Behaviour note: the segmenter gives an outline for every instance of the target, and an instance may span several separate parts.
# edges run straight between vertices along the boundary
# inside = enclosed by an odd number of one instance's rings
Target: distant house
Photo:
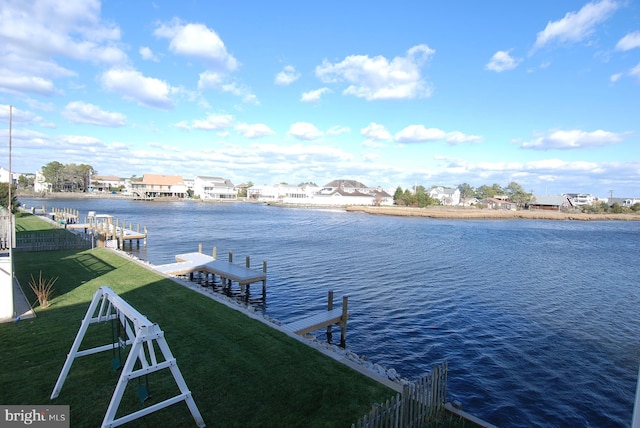
[[[640,198],[610,198],[608,201],[609,205],[613,205],[614,203],[618,203],[618,205],[626,207],[630,207],[636,204],[636,203],[640,203]]]
[[[46,181],[45,177],[42,173],[41,171],[37,171],[35,175],[34,184],[34,192],[39,193],[47,192],[51,191],[52,187],[52,184]]]
[[[430,197],[439,200],[442,205],[453,206],[460,204],[460,192],[458,188],[453,189],[449,188],[439,187],[435,187],[430,189],[428,193]]]
[[[557,195],[553,196],[535,196],[534,201],[529,204],[530,209],[551,210],[556,211],[569,209],[574,207],[573,203],[569,197],[565,195]]]
[[[233,200],[237,199],[237,190],[230,180],[218,177],[196,176],[194,180],[193,190],[194,192],[194,196],[199,197],[204,200]]]
[[[7,183],[10,181],[9,178],[9,171],[3,167],[0,167],[0,182],[4,182]]]
[[[513,202],[501,198],[497,198],[486,198],[481,201],[482,205],[489,209],[500,210],[508,210],[513,211],[517,210],[517,204]]]
[[[477,197],[470,197],[468,198],[461,198],[460,203],[460,205],[467,207],[474,206],[481,202],[480,201]]]
[[[99,176],[98,175],[90,177],[90,181],[89,192],[109,192],[113,189],[119,188],[119,187],[124,185],[124,181],[118,177],[114,176]]]
[[[380,187],[369,187],[362,183],[355,180],[350,180],[341,179],[334,180],[324,185],[320,191],[314,195],[314,203],[322,205],[339,205],[343,206],[352,205],[393,205],[393,196]]]
[[[131,183],[133,198],[150,199],[159,197],[178,198],[185,198],[187,194],[187,188],[182,177],[173,175],[144,174],[142,181]]]
[[[567,193],[563,195],[569,197],[573,205],[574,206],[591,205],[598,200],[597,198],[590,194],[582,193]]]
[[[253,186],[247,189],[247,195],[250,199],[279,202],[289,204],[328,206],[369,205],[393,205],[393,196],[380,188],[372,188],[354,180],[334,180],[321,187],[311,184],[306,184],[302,186],[291,186],[282,184],[274,186]]]

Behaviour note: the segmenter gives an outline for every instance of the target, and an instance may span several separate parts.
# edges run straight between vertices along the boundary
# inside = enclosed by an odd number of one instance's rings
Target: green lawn
[[[58,399],[50,402],[49,397],[93,294],[100,286],[107,285],[151,321],[159,324],[198,407],[208,426],[241,427],[348,427],[371,409],[372,403],[384,401],[394,395],[393,391],[266,325],[175,283],[107,250],[96,249],[79,252],[14,253],[16,274],[31,301],[36,300],[28,285],[31,275],[57,279],[50,308],[36,308],[37,318],[0,325],[0,404],[69,404],[71,411],[71,426],[100,426],[119,375],[111,367],[112,351],[76,358]],[[119,416],[173,396],[178,392],[168,369],[149,376],[149,386],[152,398],[142,405],[135,392],[136,381],[132,381],[123,399]],[[169,427],[196,426],[185,404],[180,403],[133,422],[127,426]],[[110,323],[91,326],[81,349],[112,342],[112,332]],[[17,231],[36,230],[49,227],[31,216],[18,216]]]

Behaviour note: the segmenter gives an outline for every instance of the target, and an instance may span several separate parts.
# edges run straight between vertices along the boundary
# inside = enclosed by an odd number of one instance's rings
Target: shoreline
[[[425,208],[393,207],[353,206],[345,207],[346,212],[360,212],[373,215],[383,215],[398,216],[421,217],[443,219],[459,219],[463,220],[476,219],[480,220],[505,219],[562,220],[593,221],[615,220],[622,221],[640,221],[640,214],[604,214],[573,213],[557,211],[537,210],[520,210],[516,211],[481,209],[472,208],[434,207]]]
[[[423,208],[392,206],[346,206],[338,205],[334,206],[281,204],[275,203],[267,203],[268,206],[288,208],[325,209],[336,209],[348,212],[360,212],[373,215],[379,215],[432,218],[438,219],[481,220],[504,219],[562,220],[587,221],[640,221],[640,213],[632,213],[614,214],[610,213],[594,214],[575,212],[568,212],[544,210],[519,210],[515,211],[503,210],[480,209],[471,207],[450,207],[438,206]],[[75,193],[49,193],[45,196],[25,193],[19,193],[15,196],[35,199],[50,200],[71,198],[78,199],[84,198],[89,199],[97,198],[133,199],[124,195],[103,193],[99,194]],[[205,203],[263,203],[254,201],[241,199],[230,201],[221,201],[190,199],[158,198],[154,202],[162,202],[183,201]]]

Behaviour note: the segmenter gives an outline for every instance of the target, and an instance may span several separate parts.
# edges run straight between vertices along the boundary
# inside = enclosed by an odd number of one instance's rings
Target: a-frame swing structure
[[[132,345],[122,369],[115,389],[101,427],[116,427],[182,401],[185,401],[198,427],[206,426],[164,337],[164,333],[157,324],[152,323],[113,291],[110,287],[103,286],[96,291],[62,369],[50,398],[55,399],[59,394],[75,358],[105,351],[123,348]],[[116,419],[116,414],[129,380],[138,379],[151,373],[169,368],[180,391],[178,395]],[[112,338],[112,343],[85,350],[79,349],[88,328],[91,324],[116,320],[124,331],[124,338]],[[146,397],[148,392],[143,389],[138,391],[142,402]],[[155,347],[156,345],[163,356],[159,362]],[[117,361],[113,368],[121,364]]]

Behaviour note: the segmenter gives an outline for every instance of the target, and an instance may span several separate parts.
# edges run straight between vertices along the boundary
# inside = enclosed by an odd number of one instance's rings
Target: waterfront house
[[[452,206],[456,206],[460,204],[460,190],[457,188],[452,189],[450,188],[438,187],[434,187],[428,191],[429,197],[439,200],[442,205]]]
[[[120,188],[120,186],[124,186],[124,181],[118,177],[114,176],[101,176],[98,175],[90,177],[89,192],[99,192],[103,193],[108,192]]]
[[[500,210],[504,210],[517,211],[517,204],[513,202],[501,198],[497,198],[493,197],[494,198],[486,198],[481,201],[482,205],[489,209]]]
[[[554,211],[565,210],[569,209],[574,208],[571,198],[565,195],[554,195],[550,196],[536,196],[533,201],[529,205],[530,209],[550,210]]]
[[[198,197],[204,200],[237,200],[237,190],[230,180],[219,177],[196,176],[194,180],[193,190],[194,192],[194,196]]]
[[[48,192],[52,190],[52,184],[46,181],[45,177],[42,173],[41,171],[36,171],[35,175],[34,184],[34,192],[37,193],[41,193]]]
[[[631,207],[636,204],[640,204],[640,198],[635,198],[630,197],[626,198],[609,198],[608,202],[610,206],[616,203],[621,206],[626,207]]]
[[[131,182],[133,198],[150,199],[161,197],[172,198],[185,198],[187,194],[187,188],[182,177],[174,175],[144,174],[142,180],[138,182]]]
[[[254,186],[247,188],[247,197],[250,199],[268,202],[275,201],[283,203],[310,203],[309,201],[319,190],[318,186],[311,184],[307,184],[300,186],[292,186],[284,184],[273,185],[275,186],[264,185]]]
[[[301,186],[291,186],[283,184],[275,186],[253,186],[247,189],[247,196],[252,199],[268,202],[273,201],[288,204],[325,206],[368,205],[393,205],[393,197],[381,188],[372,188],[354,180],[334,180],[320,188],[313,184],[305,184]]]
[[[574,206],[591,205],[598,200],[597,198],[590,194],[582,193],[567,193],[562,195],[569,197],[573,205]]]

